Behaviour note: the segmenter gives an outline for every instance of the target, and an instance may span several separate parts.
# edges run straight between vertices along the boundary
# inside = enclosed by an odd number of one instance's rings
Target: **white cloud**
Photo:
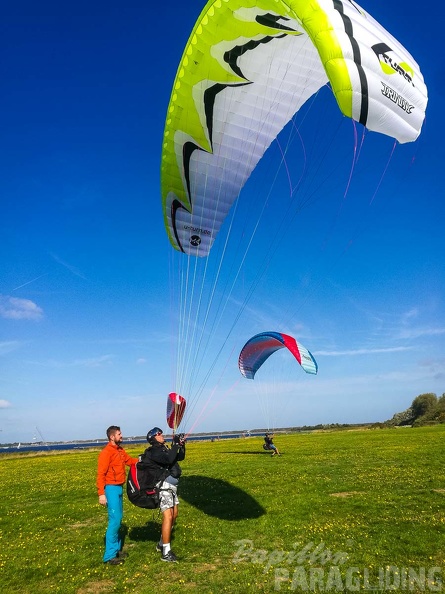
[[[7,408],[11,407],[11,403],[9,401],[2,399],[0,399],[0,409]]]
[[[0,356],[16,350],[19,348],[21,343],[18,341],[3,341],[5,342],[0,342]]]
[[[12,291],[15,291],[20,289],[34,282],[47,275],[49,273],[45,273],[41,275],[14,288]]]
[[[0,316],[7,319],[21,320],[25,319],[30,320],[40,320],[43,316],[43,310],[31,300],[12,297],[8,296],[0,295]]]
[[[51,257],[59,264],[66,268],[68,270],[74,275],[83,279],[86,280],[86,278],[81,272],[79,269],[61,259],[58,255],[51,253],[50,252]]]
[[[402,317],[402,323],[406,323],[410,320],[418,317],[419,313],[418,309],[417,308],[413,308],[403,314]]]
[[[415,339],[424,336],[436,336],[445,334],[445,327],[416,327],[418,328],[405,329],[401,330],[398,338],[403,339]]]
[[[72,368],[77,367],[92,368],[101,367],[105,365],[111,364],[112,360],[114,359],[114,355],[103,355],[101,356],[88,358],[86,359],[77,359],[70,361],[63,361],[49,360],[43,363],[39,362],[34,362],[34,364],[44,366],[42,367],[63,368]]]
[[[339,351],[314,351],[313,354],[319,356],[342,356],[365,355],[382,353],[395,352],[408,351],[413,349],[415,347],[390,347],[386,348],[362,349],[347,350]]]

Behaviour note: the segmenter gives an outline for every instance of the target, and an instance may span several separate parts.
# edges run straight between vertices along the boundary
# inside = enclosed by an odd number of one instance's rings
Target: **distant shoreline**
[[[103,448],[107,443],[106,439],[89,441],[61,442],[41,443],[22,443],[0,446],[0,453],[9,453],[32,452],[49,451],[56,450],[60,451],[78,449]],[[214,433],[190,435],[187,439],[189,441],[207,441],[232,438],[238,438],[263,435],[261,433],[243,432]],[[147,444],[146,438],[142,437],[136,437],[134,438],[127,438],[123,443],[124,447],[129,447],[135,445]],[[173,436],[170,434],[166,434],[167,441]]]
[[[368,428],[375,423],[359,423],[361,424],[327,425],[323,425],[269,429],[259,429],[239,431],[227,431],[190,434],[187,438],[188,441],[216,441],[222,439],[231,439],[264,436],[265,432],[272,431],[276,433],[297,432],[310,432],[325,429],[337,429]],[[106,446],[107,439],[94,439],[92,440],[81,440],[62,442],[14,443],[10,444],[0,444],[0,454],[5,453],[36,452],[45,451],[58,451],[78,449],[100,448]],[[124,439],[123,445],[127,447],[135,445],[147,444],[145,436],[137,436]],[[172,438],[172,433],[166,434],[167,441]]]

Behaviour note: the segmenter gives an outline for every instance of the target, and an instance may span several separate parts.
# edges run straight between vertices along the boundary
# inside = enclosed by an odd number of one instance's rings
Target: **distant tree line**
[[[397,413],[389,420],[384,423],[377,425],[388,426],[405,426],[409,425],[414,427],[434,424],[445,423],[445,392],[439,397],[433,393],[425,393],[416,397],[409,408],[402,412]]]
[[[414,398],[410,407],[403,411],[395,414],[391,419],[384,422],[355,424],[341,424],[337,423],[288,428],[283,430],[296,431],[333,430],[339,430],[347,428],[362,427],[377,428],[410,426],[415,427],[445,423],[445,392],[439,397],[433,393],[424,393]]]

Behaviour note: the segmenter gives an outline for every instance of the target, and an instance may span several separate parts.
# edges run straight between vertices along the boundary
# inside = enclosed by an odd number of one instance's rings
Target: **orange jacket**
[[[138,458],[133,458],[121,447],[109,442],[100,453],[98,461],[97,480],[96,484],[99,496],[104,494],[105,485],[122,485],[126,479],[126,474],[125,465],[129,466],[133,463],[138,462]]]

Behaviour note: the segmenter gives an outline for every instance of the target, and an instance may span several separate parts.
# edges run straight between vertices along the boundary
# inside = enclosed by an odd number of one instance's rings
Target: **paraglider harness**
[[[127,496],[130,502],[135,506],[147,509],[155,509],[160,507],[160,491],[169,489],[161,489],[159,485],[162,485],[163,481],[169,473],[166,469],[164,474],[152,486],[145,486],[150,484],[150,480],[148,480],[146,469],[140,469],[139,462],[130,465],[126,485]]]
[[[263,449],[267,451],[271,451],[275,450],[274,444],[272,443],[272,439],[274,439],[269,436],[269,434],[266,434],[266,436],[264,438],[265,443],[262,445]]]

